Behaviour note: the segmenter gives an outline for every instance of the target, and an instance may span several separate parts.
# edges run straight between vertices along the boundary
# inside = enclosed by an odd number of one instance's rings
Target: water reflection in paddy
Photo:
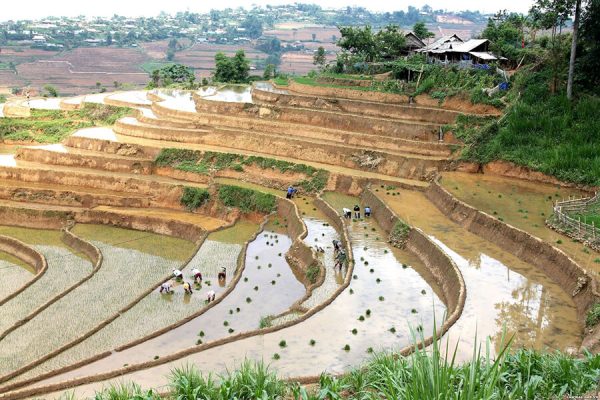
[[[474,337],[476,330],[479,338],[491,337],[496,351],[501,342],[502,330],[505,325],[508,335],[515,335],[513,342],[514,347],[565,349],[578,348],[581,338],[581,329],[576,317],[576,310],[568,295],[556,284],[534,267],[505,252],[495,245],[472,234],[448,219],[419,192],[404,190],[394,190],[385,194],[383,188],[377,192],[396,213],[410,224],[420,228],[442,247],[454,260],[463,274],[467,289],[465,310],[450,332],[451,339],[460,339],[462,355],[468,357],[472,349]]]
[[[227,102],[248,103],[252,103],[252,97],[251,93],[252,87],[247,85],[225,85],[218,88],[214,93],[210,93],[204,96],[200,95],[205,99],[210,100]]]
[[[196,111],[195,107],[195,103],[193,99],[192,93],[189,91],[175,90],[171,90],[163,89],[152,92],[157,94],[165,100],[159,103],[165,107],[172,109],[185,111],[192,112]]]
[[[91,364],[76,371],[48,380],[48,382],[109,370],[122,365],[152,360],[156,355],[164,356],[194,345],[199,340],[206,342],[258,328],[261,317],[281,313],[288,309],[293,303],[305,294],[304,286],[295,278],[284,257],[291,244],[290,238],[281,233],[282,225],[279,219],[274,219],[272,225],[267,225],[266,230],[249,244],[245,259],[246,265],[240,280],[234,290],[217,305],[191,321],[160,336]],[[199,331],[203,331],[203,335],[199,336]]]
[[[422,326],[425,333],[431,332],[434,306],[437,317],[440,321],[445,308],[419,272],[425,273],[424,268],[414,256],[389,247],[382,232],[374,220],[351,222],[350,233],[357,265],[351,285],[325,309],[299,324],[270,334],[248,338],[215,348],[137,373],[129,374],[123,377],[153,388],[164,382],[164,378],[173,367],[192,363],[197,364],[202,371],[219,372],[239,365],[245,358],[271,360],[272,365],[284,376],[300,376],[318,374],[325,370],[336,372],[344,371],[365,361],[369,356],[368,349],[397,348],[410,343],[409,324],[413,327]],[[327,199],[332,201],[336,209],[348,203],[353,204],[357,199],[328,194]],[[276,352],[281,358],[277,362],[271,359]],[[287,342],[285,349],[279,346],[281,339]],[[349,352],[342,349],[347,343],[350,347]],[[312,347],[309,339],[313,339],[317,342]],[[393,326],[396,333],[389,332]],[[362,316],[364,321],[358,319]]]
[[[571,196],[582,196],[583,192],[570,188],[561,188],[551,185],[525,181],[492,175],[457,173],[445,173],[441,182],[444,187],[460,199],[477,208],[535,236],[555,246],[564,251],[582,267],[597,274],[600,273],[600,253],[546,227],[545,221],[551,214],[554,201],[565,199]]]

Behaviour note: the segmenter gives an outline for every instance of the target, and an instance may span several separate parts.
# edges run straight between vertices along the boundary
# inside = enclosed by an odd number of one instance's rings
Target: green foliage
[[[313,64],[323,68],[326,62],[326,52],[323,46],[319,46],[313,57]]]
[[[250,189],[228,185],[221,185],[218,192],[219,198],[224,205],[238,208],[244,212],[250,212],[255,211],[263,213],[270,213],[276,208],[276,200],[275,196]]]
[[[319,265],[315,264],[311,264],[313,265],[309,266],[306,272],[306,277],[311,284],[315,284],[320,274],[320,269]]]
[[[214,79],[216,82],[231,83],[247,83],[249,79],[250,61],[247,59],[243,50],[238,50],[233,57],[227,57],[224,53],[220,52],[215,55],[215,61],[216,65],[214,73]]]
[[[339,27],[342,36],[337,45],[342,49],[359,58],[354,60],[347,59],[345,63],[347,68],[353,61],[359,61],[370,62],[396,58],[401,55],[405,48],[406,42],[403,32],[397,25],[389,25],[374,34],[370,25],[362,27]]]
[[[190,68],[181,64],[167,64],[167,65],[159,69],[152,71],[151,76],[151,81],[148,85],[149,88],[166,87],[176,84],[187,84],[189,88],[194,88],[195,76],[193,70]]]
[[[304,174],[307,178],[295,184],[308,192],[317,192],[323,189],[327,182],[329,174],[327,171],[318,169],[308,165],[292,163],[287,161],[279,160],[256,156],[246,156],[232,153],[204,152],[184,149],[166,148],[161,150],[155,161],[156,166],[169,166],[180,170],[202,174],[208,174],[212,171],[217,171],[227,169],[231,169],[242,172],[245,165],[253,165],[263,169],[272,169],[277,170],[282,173],[291,172]]]
[[[427,29],[426,24],[422,21],[418,21],[420,22],[415,23],[412,30],[415,35],[422,40],[424,40],[430,38],[435,37],[435,34]]]
[[[81,109],[73,111],[49,110],[31,110],[31,117],[27,118],[0,118],[0,138],[8,139],[18,141],[32,141],[42,143],[57,143],[75,131],[79,129],[90,127],[96,125],[111,125],[118,119],[130,112],[129,108],[114,107],[96,104],[87,104]]]
[[[152,390],[143,391],[140,386],[134,383],[121,383],[116,385],[111,385],[99,392],[96,392],[94,396],[94,400],[156,400],[160,399],[160,396]]]
[[[180,201],[187,209],[191,211],[196,209],[200,207],[208,201],[210,197],[209,193],[206,189],[194,187],[184,187],[183,193]]]
[[[6,96],[2,94],[0,94],[0,103],[5,103],[7,100]]]
[[[513,103],[502,120],[498,122],[489,122],[474,128],[457,129],[458,137],[467,144],[462,156],[466,159],[484,163],[499,159],[510,161],[553,176],[565,181],[593,185],[600,184],[600,135],[600,121],[597,116],[600,109],[600,97],[585,95],[573,101],[569,101],[563,93],[553,95],[550,90],[553,75],[553,71],[548,68],[540,71],[523,70],[516,75],[513,92],[522,93]]]
[[[576,70],[577,74],[577,82],[581,89],[587,92],[593,92],[595,88],[600,87],[600,74],[597,72],[600,71],[600,2],[596,0],[587,1],[587,6],[583,12],[580,28],[580,39],[578,47],[579,57]]]
[[[47,93],[49,97],[58,97],[58,91],[54,86],[50,85],[45,85],[43,88]]]
[[[266,80],[270,79],[275,76],[275,65],[273,64],[267,64],[263,73],[263,79],[267,79]]]
[[[389,235],[389,241],[396,247],[402,248],[406,243],[409,234],[411,229],[409,225],[408,225],[402,220],[398,219],[394,225]]]
[[[267,328],[272,326],[272,320],[273,320],[272,316],[264,316],[266,317],[261,317],[259,324],[259,329]]]
[[[494,53],[505,57],[515,65],[519,62],[523,54],[527,51],[522,48],[523,32],[525,21],[525,17],[519,14],[513,13],[504,16],[498,19],[494,19],[490,18],[486,27],[480,36],[491,41],[490,50]]]
[[[586,318],[586,326],[589,327],[594,327],[599,321],[600,323],[600,303],[595,303],[590,309],[587,313]]]

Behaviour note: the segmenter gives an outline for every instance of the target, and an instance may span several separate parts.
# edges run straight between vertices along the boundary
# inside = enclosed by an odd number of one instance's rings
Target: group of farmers
[[[174,268],[172,272],[172,278],[161,284],[159,289],[159,293],[163,294],[172,294],[175,282],[181,282],[186,295],[190,295],[193,293],[192,284],[188,281],[184,280],[183,272],[181,270]],[[198,268],[194,267],[191,271],[192,278],[197,288],[201,288],[203,279],[202,274]],[[226,269],[224,266],[218,274],[218,278],[219,282],[224,282],[226,279]],[[209,290],[207,293],[207,302],[211,302],[215,300],[216,294],[214,290]]]
[[[348,208],[344,207],[342,211],[344,218],[348,219],[352,219],[352,211],[354,211],[354,218],[356,219],[360,219],[361,217],[361,209],[360,207],[357,203],[352,210]],[[369,218],[371,215],[371,209],[369,206],[365,206],[364,210],[364,214],[365,218]]]

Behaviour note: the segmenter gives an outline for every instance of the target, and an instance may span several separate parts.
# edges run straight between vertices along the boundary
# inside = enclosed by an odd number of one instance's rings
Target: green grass
[[[314,264],[310,266],[309,267],[306,272],[306,277],[311,284],[315,284],[320,274],[320,269],[318,265]]]
[[[244,212],[253,212],[270,213],[276,208],[276,200],[275,196],[250,189],[229,185],[221,185],[219,188],[218,195],[220,200],[224,205],[237,208]]]
[[[474,127],[462,126],[457,129],[457,136],[467,144],[462,154],[463,159],[484,163],[500,159],[512,162],[555,177],[564,181],[592,185],[600,185],[600,120],[598,116],[600,109],[600,97],[588,95],[569,101],[563,93],[552,94],[549,90],[549,71],[536,72],[522,71],[516,75],[512,96],[521,93],[513,102],[500,122],[489,121]]]
[[[100,125],[112,125],[118,119],[130,113],[130,109],[126,108],[92,104],[87,104],[82,109],[74,111],[46,110],[31,110],[31,118],[0,118],[0,139],[20,141],[32,141],[42,143],[57,143],[75,131],[79,129]]]
[[[389,241],[396,247],[402,248],[405,244],[408,238],[411,229],[409,225],[402,221],[403,220],[398,219],[394,225],[390,233],[389,237]]]
[[[159,166],[169,166],[184,171],[207,175],[214,171],[230,169],[240,172],[244,171],[244,167],[252,165],[264,170],[276,170],[283,174],[288,172],[304,174],[307,177],[294,184],[309,193],[321,191],[326,185],[329,175],[327,171],[315,168],[305,164],[293,163],[286,161],[256,156],[247,156],[233,153],[205,152],[183,149],[167,148],[161,150],[154,163]]]
[[[188,210],[192,211],[200,207],[208,201],[210,197],[208,190],[202,188],[192,187],[184,187],[183,193],[180,201]]]
[[[287,77],[281,77],[279,76],[275,78],[273,80],[276,85],[283,86],[287,86],[289,83],[289,81]]]

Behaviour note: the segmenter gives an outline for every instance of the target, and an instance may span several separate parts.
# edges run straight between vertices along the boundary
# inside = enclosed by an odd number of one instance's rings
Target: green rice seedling
[[[314,346],[316,343],[317,342],[313,339],[310,339],[309,344],[310,346]]]
[[[351,350],[349,349],[351,349],[349,344],[346,344],[342,349],[347,352]]]
[[[354,294],[354,291],[351,287],[349,290],[349,294]]]
[[[273,279],[271,282],[272,285],[275,285],[276,283],[275,279],[274,281]]]
[[[362,322],[365,320],[365,317],[361,315],[362,316],[359,316],[358,320]]]
[[[230,309],[229,312],[230,315],[234,313],[232,309]]]
[[[224,321],[223,324],[223,326],[227,327],[229,324],[229,322],[228,321]]]
[[[417,310],[413,308],[411,311],[411,313],[416,314],[417,312]]]
[[[242,310],[238,307],[236,309],[237,314],[238,313]]]
[[[228,334],[229,332],[230,334],[234,332],[234,329],[233,328],[229,328],[228,330]]]
[[[353,276],[353,280],[354,278],[355,280],[359,278],[358,277],[355,273]]]
[[[368,318],[371,314],[371,310],[369,309],[367,309],[365,313]]]
[[[259,289],[258,285],[257,287],[256,285],[253,289],[256,291],[260,290]]]
[[[379,301],[384,301],[385,300],[384,296],[379,296]]]
[[[279,360],[281,358],[279,354],[278,353],[274,353],[272,357],[273,360]]]
[[[157,355],[155,355],[153,359],[155,360],[159,360],[157,359],[161,358]]]
[[[384,249],[384,254],[388,254],[388,250],[386,249]]]
[[[196,344],[196,345],[200,345],[204,342],[200,339],[197,339]]]
[[[374,349],[372,347],[368,347],[366,351],[366,352],[370,354],[374,352]]]
[[[374,273],[374,269],[372,267],[369,271],[370,273]]]
[[[421,294],[424,295],[426,294],[426,290],[424,288],[422,291],[421,289]]]
[[[358,332],[356,328],[355,328],[351,330],[351,333],[354,335],[356,335]]]
[[[204,331],[200,331],[198,334],[199,337],[204,337],[205,335]]]
[[[389,330],[389,332],[391,332],[393,334],[397,333],[396,332],[396,331],[395,327],[391,327]]]
[[[285,340],[281,340],[279,343],[279,347],[284,348],[288,345],[287,344]]]
[[[251,303],[252,301],[253,300],[249,297],[247,297],[246,300],[247,303]]]

